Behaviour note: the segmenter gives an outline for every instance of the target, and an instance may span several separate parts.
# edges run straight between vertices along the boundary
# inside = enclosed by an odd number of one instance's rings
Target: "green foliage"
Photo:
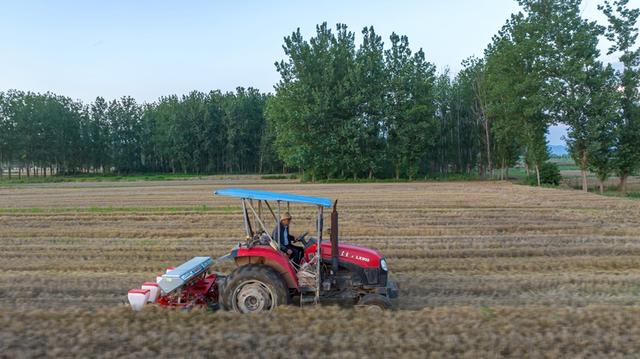
[[[561,183],[562,177],[559,167],[555,163],[549,162],[544,162],[539,166],[540,176],[540,184],[551,185],[557,186]],[[530,185],[537,185],[537,178],[535,174],[530,174],[526,181]]]
[[[223,94],[218,91],[213,91],[207,94],[195,91],[180,98],[176,96],[163,97],[158,102],[147,107],[145,111],[145,119],[148,124],[153,139],[144,154],[147,167],[157,171],[209,173],[235,173],[258,172],[266,168],[273,170],[279,166],[273,157],[267,157],[273,162],[265,163],[266,156],[262,153],[269,153],[271,147],[261,141],[266,131],[266,122],[263,116],[266,97],[255,89],[237,88],[236,92]]]
[[[385,51],[381,39],[372,27],[363,29],[363,44],[356,50],[354,33],[349,31],[346,25],[338,24],[334,34],[325,23],[316,27],[316,34],[307,42],[298,31],[285,39],[284,49],[287,59],[275,64],[282,78],[276,87],[276,95],[268,101],[266,113],[270,124],[274,125],[276,136],[275,147],[287,166],[298,168],[314,181],[318,177],[335,178],[384,176],[385,167],[394,171],[396,179],[402,175],[411,178],[424,171],[427,153],[435,141],[436,127],[434,97],[435,67],[427,61],[422,50],[412,53],[406,36],[391,35],[391,48]]]
[[[607,54],[617,53],[624,66],[624,70],[617,74],[619,81],[619,87],[622,91],[621,106],[622,119],[617,129],[617,136],[616,150],[613,156],[613,168],[621,179],[621,190],[625,190],[626,178],[640,167],[640,110],[639,106],[640,96],[638,89],[640,82],[640,49],[636,45],[638,34],[637,21],[640,15],[640,9],[629,9],[627,0],[616,0],[612,2],[606,1],[599,7],[608,19],[609,23],[606,33],[606,37],[612,44]]]
[[[125,97],[107,103],[101,96],[88,106],[50,93],[40,94],[10,90],[0,95],[0,176],[4,167],[23,168],[40,167],[60,175],[86,173],[110,173],[127,174],[144,172],[223,173],[271,172],[282,168],[279,160],[274,156],[272,143],[264,140],[267,128],[264,112],[266,96],[255,89],[238,88],[235,93],[221,93],[215,90],[207,94],[195,91],[180,98],[176,96],[161,97],[156,103],[138,105],[132,97]]]
[[[433,103],[433,89],[435,85],[435,66],[425,61],[425,54],[421,49],[412,56],[407,37],[391,34],[391,48],[385,52],[386,64],[389,74],[389,87],[387,109],[385,124],[388,153],[393,165],[396,180],[400,177],[402,168],[404,168],[407,178],[412,179],[419,173],[420,159],[426,156],[428,151],[434,142],[433,135],[436,129],[435,109]]]
[[[237,88],[234,93],[195,91],[183,96],[166,96],[151,104],[138,105],[130,96],[109,102],[99,97],[89,106],[59,95],[14,91],[0,92],[0,177],[4,168],[47,168],[61,174],[89,172],[126,174],[144,172],[199,173],[278,173],[296,169],[303,180],[331,180],[445,178],[453,174],[496,179],[495,169],[500,169],[501,180],[521,157],[529,169],[546,181],[549,157],[546,136],[550,124],[567,124],[569,150],[580,170],[595,172],[602,185],[612,172],[620,176],[623,182],[640,167],[640,94],[640,51],[637,47],[639,9],[629,9],[628,0],[605,1],[600,8],[610,22],[606,29],[581,17],[581,0],[519,0],[522,11],[512,15],[487,47],[482,58],[467,58],[461,71],[453,77],[445,67],[438,75],[422,49],[412,51],[407,37],[391,33],[387,47],[373,27],[364,27],[358,46],[355,33],[342,23],[330,28],[326,23],[316,26],[315,35],[306,40],[299,29],[283,39],[285,59],[274,64],[281,77],[272,96],[253,89]],[[603,34],[612,42],[609,54],[618,53],[625,69],[619,73],[599,61],[598,41]]]
[[[287,175],[282,174],[284,175],[264,175],[260,177],[261,179],[270,180],[293,179],[297,179],[299,177],[295,174],[291,174]]]
[[[0,186],[8,186],[24,184],[47,183],[78,182],[117,182],[121,181],[125,182],[138,181],[166,181],[175,180],[194,179],[203,178],[197,174],[191,173],[163,173],[145,172],[143,173],[130,173],[119,175],[114,173],[100,174],[82,174],[47,176],[33,176],[29,177],[23,176],[20,178],[13,176],[10,180],[7,175],[0,179]]]
[[[433,153],[435,158],[430,158],[430,167],[437,169],[428,174],[433,175],[447,175],[451,173],[459,173],[470,174],[478,167],[483,167],[486,163],[486,156],[481,155],[486,148],[483,133],[483,123],[478,117],[478,111],[474,110],[478,101],[474,89],[474,72],[467,67],[451,80],[447,70],[438,77],[434,91],[434,97],[436,109],[436,116],[438,123],[437,141]]]
[[[322,179],[316,180],[316,182],[323,183],[386,183],[409,182],[447,182],[470,181],[479,181],[484,179],[476,174],[456,173],[450,173],[448,174],[435,174],[417,178],[411,179],[404,177],[397,179],[395,177],[373,178],[340,178]],[[295,176],[272,176],[262,176],[262,178],[275,179],[298,178]],[[311,179],[308,175],[303,182],[307,182],[311,181]]]
[[[275,128],[275,145],[279,155],[288,166],[309,171],[311,176],[333,177],[344,174],[344,170],[358,174],[367,158],[360,155],[364,154],[364,124],[356,118],[355,90],[357,81],[354,34],[347,29],[346,25],[337,24],[335,35],[325,23],[316,27],[316,35],[308,41],[304,40],[299,30],[285,39],[284,49],[289,61],[276,62],[276,67],[281,76],[281,80],[276,86],[276,95],[270,99],[266,112],[270,122]]]
[[[596,173],[601,184],[605,181],[611,171],[616,127],[618,123],[618,92],[613,70],[609,65],[606,69],[599,60],[598,38],[604,30],[594,22],[589,22],[581,17],[579,3],[575,3],[571,6],[564,8],[563,15],[557,22],[559,30],[554,43],[557,51],[563,55],[553,63],[554,69],[550,80],[553,93],[557,99],[551,109],[558,122],[563,122],[569,126],[567,142],[570,154],[583,173],[583,190],[587,191],[586,171],[590,169]]]
[[[508,21],[487,51],[487,57],[498,56],[493,60],[496,64],[490,77],[493,88],[491,101],[498,104],[498,109],[494,108],[494,112],[500,111],[500,107],[504,105],[503,116],[520,119],[519,123],[512,122],[507,125],[508,129],[518,128],[519,140],[525,159],[531,168],[539,166],[548,159],[547,147],[545,137],[550,121],[547,110],[550,99],[548,94],[546,73],[549,67],[548,61],[538,61],[538,59],[551,59],[553,50],[549,46],[549,40],[553,35],[553,27],[550,27],[550,9],[543,5],[550,2],[541,3],[533,1],[519,1],[526,13],[515,15]]]
[[[470,61],[468,68],[474,74],[473,79],[477,101],[476,112],[480,112],[484,125],[485,162],[491,170],[493,161],[501,168],[508,168],[515,164],[521,153],[530,168],[536,168],[549,158],[545,136],[551,121],[549,114],[550,100],[548,84],[548,76],[555,50],[549,46],[550,41],[555,35],[552,19],[559,11],[555,2],[520,1],[520,5],[524,8],[524,12],[512,15],[485,51],[485,59]]]

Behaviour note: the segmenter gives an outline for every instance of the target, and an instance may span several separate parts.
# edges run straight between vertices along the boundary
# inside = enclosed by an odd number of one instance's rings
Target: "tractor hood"
[[[380,268],[380,261],[383,257],[378,251],[371,249],[348,244],[341,244],[338,245],[339,261],[345,262],[357,265],[364,268]],[[327,241],[323,241],[321,248],[321,256],[323,260],[331,260],[331,243]],[[316,244],[314,244],[304,251],[308,254],[316,253]]]

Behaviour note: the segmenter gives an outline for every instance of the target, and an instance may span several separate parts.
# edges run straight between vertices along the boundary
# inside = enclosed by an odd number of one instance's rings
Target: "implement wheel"
[[[227,278],[225,288],[222,294],[222,302],[225,308],[232,311],[243,313],[252,313],[270,311],[276,307],[283,304],[289,304],[290,300],[287,286],[281,276],[272,268],[268,266],[259,264],[249,264],[236,268]]]

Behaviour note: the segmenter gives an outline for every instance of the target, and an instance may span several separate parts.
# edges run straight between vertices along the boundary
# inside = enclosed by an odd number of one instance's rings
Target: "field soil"
[[[39,184],[0,188],[0,357],[218,357],[418,357],[633,357],[640,357],[640,201],[595,195],[578,191],[528,187],[504,182],[465,182],[301,185],[290,181],[238,177],[201,180]],[[383,313],[329,306],[285,307],[261,316],[196,310],[188,313],[150,307],[133,314],[126,304],[126,291],[152,279],[167,266],[179,264],[195,255],[221,256],[244,238],[238,200],[212,196],[212,190],[234,186],[339,198],[341,241],[379,249],[387,258],[392,277],[398,281],[402,293],[397,310]],[[310,208],[292,205],[293,233],[312,230],[314,213]]]

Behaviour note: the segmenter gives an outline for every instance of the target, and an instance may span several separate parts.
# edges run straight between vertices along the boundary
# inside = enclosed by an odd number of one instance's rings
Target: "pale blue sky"
[[[142,102],[151,102],[163,95],[187,93],[192,90],[233,90],[236,86],[255,87],[270,92],[278,79],[273,63],[283,57],[282,47],[283,37],[298,28],[308,37],[314,32],[316,24],[326,21],[330,24],[345,23],[359,35],[362,27],[372,25],[386,40],[392,31],[408,36],[413,49],[423,48],[428,58],[441,69],[448,65],[454,73],[459,70],[461,60],[471,55],[479,55],[512,12],[517,11],[517,4],[515,0],[385,1],[158,1],[64,1],[0,0],[0,91],[12,88],[42,92],[50,91],[88,102],[100,95],[110,100],[127,94]],[[584,0],[585,16],[601,20],[596,7],[598,0]],[[553,128],[549,137],[551,145],[561,143],[562,129]],[[640,7],[640,0],[632,0],[632,6]]]

